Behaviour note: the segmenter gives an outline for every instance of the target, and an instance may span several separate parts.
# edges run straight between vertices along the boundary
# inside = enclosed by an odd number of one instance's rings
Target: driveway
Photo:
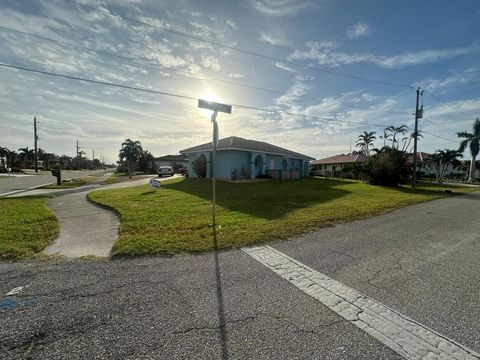
[[[81,261],[77,260],[0,262],[0,304],[2,320],[0,331],[0,358],[71,359],[295,359],[365,359],[438,358],[478,359],[480,348],[480,284],[477,277],[480,272],[480,193],[472,193],[409,207],[384,215],[320,230],[293,240],[270,245],[276,259],[267,252],[252,254],[257,248],[216,253],[171,257],[151,257],[110,261]],[[371,325],[362,326],[347,314],[351,303],[328,300],[339,294],[347,301],[351,296],[362,310],[356,317]],[[16,295],[6,296],[13,288],[24,286]],[[393,329],[404,335],[390,338]],[[301,277],[307,270],[308,278]]]

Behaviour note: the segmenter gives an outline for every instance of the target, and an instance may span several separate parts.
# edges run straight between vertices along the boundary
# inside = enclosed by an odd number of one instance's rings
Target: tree
[[[28,169],[29,167],[29,160],[34,158],[34,150],[27,147],[23,148],[19,148],[18,150],[19,152],[18,157],[23,163],[25,168]]]
[[[408,132],[407,131],[408,127],[406,125],[402,125],[398,127],[391,125],[385,129],[385,132],[388,133],[392,140],[392,148],[398,149],[399,145],[399,141],[397,141],[397,137],[399,134],[404,135]]]
[[[4,147],[0,147],[0,158],[6,158],[5,168],[6,167],[8,167],[8,155],[10,151],[9,149]],[[0,163],[1,165],[1,161]]]
[[[433,154],[430,157],[427,161],[431,164],[434,170],[436,175],[436,179],[438,183],[442,183],[445,175],[446,170],[447,170],[450,163],[454,169],[460,165],[458,158],[461,157],[461,152],[457,150],[452,150],[446,149],[444,150],[438,150]]]
[[[139,157],[138,162],[139,169],[145,173],[147,173],[151,172],[155,169],[154,156],[147,150],[143,150],[145,151],[142,151]]]
[[[468,182],[474,182],[475,167],[476,157],[478,156],[480,148],[480,121],[478,117],[473,124],[473,130],[471,134],[466,131],[457,133],[458,137],[463,139],[460,144],[459,152],[463,153],[467,147],[469,147],[471,155],[470,169],[469,173]]]
[[[408,170],[405,164],[406,154],[403,152],[393,148],[388,147],[384,147],[376,154],[371,156],[362,166],[360,177],[363,180],[371,184],[385,186],[391,186],[395,187],[407,179]]]
[[[369,132],[364,131],[361,135],[359,135],[357,139],[356,146],[360,148],[363,153],[368,156],[370,155],[370,146],[374,145],[373,144],[373,141],[376,140],[375,131]]]
[[[143,151],[142,147],[139,141],[134,141],[130,139],[126,139],[122,144],[122,148],[120,150],[119,155],[120,161],[126,161],[127,165],[127,169],[130,179],[134,173],[134,169],[136,164],[140,157]]]

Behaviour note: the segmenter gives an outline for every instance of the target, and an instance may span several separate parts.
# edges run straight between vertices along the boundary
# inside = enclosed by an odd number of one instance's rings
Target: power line
[[[432,133],[425,130],[420,130],[419,132],[425,133],[438,138],[448,141],[456,143],[459,143],[456,141],[451,139],[438,135]]]
[[[74,76],[49,72],[25,67],[2,63],[0,63],[1,67],[14,69],[34,73],[73,80],[100,85],[114,87],[136,91],[161,95],[189,100],[193,100],[197,101],[200,99],[195,97],[156,90],[118,84],[104,81],[100,81]],[[384,124],[369,123],[351,120],[339,120],[335,118],[302,114],[273,109],[268,109],[252,106],[237,104],[232,104],[233,107],[269,113],[276,113],[299,117],[321,120],[322,121],[341,121],[341,122],[368,126],[385,128]],[[427,132],[426,133],[449,141],[453,141],[431,133]]]
[[[95,49],[85,46],[75,44],[47,37],[6,27],[0,25],[0,31],[8,31],[27,36],[33,37],[38,39],[76,48],[86,51],[105,55],[118,58],[124,60],[126,60],[139,65],[144,64],[160,68],[164,70],[185,74],[186,76],[196,78],[202,80],[216,81],[247,88],[273,93],[279,95],[284,95],[285,93],[277,90],[233,81],[214,77],[197,75],[184,70],[173,68],[152,62],[148,59],[139,57],[129,57],[102,50]],[[395,114],[408,115],[407,113],[401,111],[389,110],[380,110],[354,105],[342,104],[343,107],[386,113],[391,113]],[[319,100],[312,97],[303,96],[299,99],[303,99],[317,102]]]
[[[332,75],[346,78],[354,80],[363,81],[397,87],[410,87],[410,85],[378,80],[347,74],[310,66],[286,60],[244,49],[224,44],[197,36],[188,34],[183,32],[152,24],[136,19],[125,16],[109,10],[99,8],[73,0],[63,0],[65,1],[95,11],[122,18],[128,21],[146,26],[193,40],[208,43],[215,46],[227,49],[268,60],[316,71]]]

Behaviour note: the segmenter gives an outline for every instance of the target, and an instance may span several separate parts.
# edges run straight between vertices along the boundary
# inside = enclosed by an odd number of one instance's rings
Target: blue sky
[[[269,142],[319,158],[349,151],[350,145],[363,130],[382,132],[381,127],[357,123],[412,126],[416,86],[427,88],[423,100],[426,115],[420,122],[420,129],[440,136],[444,139],[425,133],[419,144],[419,150],[430,152],[440,148],[457,148],[456,131],[471,130],[474,118],[480,116],[480,3],[476,1],[445,1],[249,0],[229,1],[77,0],[85,4],[104,9],[153,25],[282,60],[274,61],[184,37],[80,6],[65,0],[1,0],[0,8],[0,62],[56,73],[174,93],[194,97],[213,97],[219,101],[268,109],[273,112],[261,112],[233,107],[233,115],[220,115],[219,120],[221,137],[234,135]],[[122,141],[128,137],[139,141],[157,157],[211,140],[211,127],[207,116],[197,109],[195,101],[90,84],[4,68],[0,68],[0,145],[15,149],[33,144],[32,121],[34,114],[39,118],[40,147],[61,154],[74,155],[77,140],[90,157],[92,148],[98,157],[101,153],[108,161],[115,161]],[[6,28],[38,35],[98,50],[93,52],[35,38]],[[395,86],[337,76],[331,72],[400,85]],[[209,79],[214,78],[272,90],[263,91]],[[106,55],[105,52],[136,59],[132,61]],[[290,115],[284,112],[306,115],[302,117]]]

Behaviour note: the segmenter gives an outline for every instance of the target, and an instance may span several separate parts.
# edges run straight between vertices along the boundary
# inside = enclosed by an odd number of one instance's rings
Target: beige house
[[[311,173],[315,176],[338,177],[344,177],[348,175],[343,169],[344,169],[346,165],[360,164],[366,161],[367,157],[363,155],[336,155],[324,159],[314,160],[310,162]]]

